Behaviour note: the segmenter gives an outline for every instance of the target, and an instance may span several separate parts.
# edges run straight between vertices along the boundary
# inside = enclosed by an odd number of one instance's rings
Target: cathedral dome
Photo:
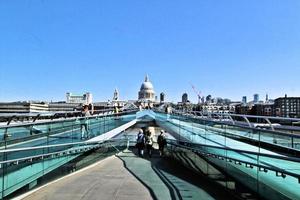
[[[150,81],[148,75],[147,77],[146,75],[145,80],[142,84],[140,88],[139,95],[139,100],[146,101],[154,101],[155,99],[155,95],[154,88],[151,82]]]
[[[140,90],[153,90],[153,86],[151,82],[147,81],[149,82],[143,82],[141,86]]]
[[[153,90],[154,89],[152,84],[149,79],[148,75],[146,75],[145,80],[142,84],[140,90]]]

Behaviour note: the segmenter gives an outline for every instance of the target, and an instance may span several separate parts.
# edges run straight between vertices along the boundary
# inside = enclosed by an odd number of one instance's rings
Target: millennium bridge
[[[158,110],[129,110],[117,114],[110,111],[99,112],[88,118],[84,118],[69,113],[54,115],[33,114],[26,116],[1,116],[2,120],[0,127],[0,199],[155,199],[273,199],[300,199],[300,129],[295,125],[300,119],[226,114],[206,114],[199,112],[179,112],[168,113]],[[138,157],[135,147],[136,138],[139,128],[149,127],[155,135],[155,140],[161,129],[165,130],[167,137],[167,143],[164,156],[160,158],[155,144],[153,157]],[[88,120],[88,131],[89,137],[81,138],[81,130],[82,122]],[[24,121],[16,123],[14,119],[28,118]]]

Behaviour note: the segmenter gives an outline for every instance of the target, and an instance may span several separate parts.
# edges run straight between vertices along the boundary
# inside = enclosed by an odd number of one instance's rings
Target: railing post
[[[269,124],[272,131],[276,130],[274,128],[274,127],[269,119],[265,117],[264,119],[265,119],[268,124]]]
[[[229,117],[232,123],[232,125],[235,125],[235,122],[230,114],[228,114]]]
[[[243,117],[248,124],[249,127],[252,128],[251,122],[249,120],[246,116],[243,116]]]

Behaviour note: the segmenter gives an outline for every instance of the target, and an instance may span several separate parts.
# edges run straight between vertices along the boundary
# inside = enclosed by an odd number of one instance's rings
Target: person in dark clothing
[[[158,142],[160,156],[163,156],[164,152],[164,148],[167,143],[166,141],[166,137],[164,133],[164,130],[161,130],[161,132],[157,139],[157,144]]]
[[[140,129],[138,134],[137,137],[137,141],[136,146],[138,150],[138,155],[142,157],[143,157],[144,153],[145,143],[145,138],[144,133],[142,129]]]

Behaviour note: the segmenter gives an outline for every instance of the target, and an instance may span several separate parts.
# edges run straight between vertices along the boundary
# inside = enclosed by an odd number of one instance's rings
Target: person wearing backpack
[[[140,129],[138,134],[137,137],[137,141],[136,146],[138,150],[138,155],[142,157],[143,157],[145,144],[145,138],[144,133],[142,129]]]
[[[157,144],[158,142],[160,156],[163,156],[164,152],[164,148],[167,143],[165,133],[164,135],[164,130],[161,130],[161,132],[157,139]]]

